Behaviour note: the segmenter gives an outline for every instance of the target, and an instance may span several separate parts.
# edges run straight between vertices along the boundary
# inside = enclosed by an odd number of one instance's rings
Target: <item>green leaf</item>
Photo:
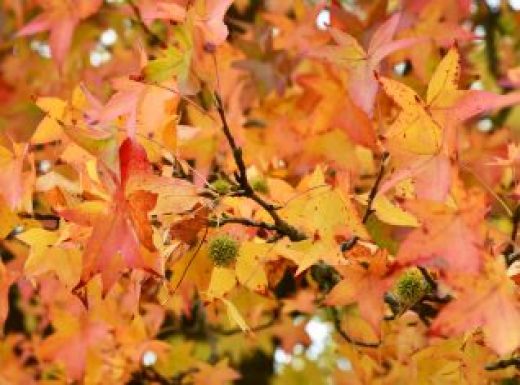
[[[192,38],[188,31],[186,26],[179,26],[175,28],[174,33],[176,40],[176,44],[163,51],[163,56],[149,62],[144,71],[146,77],[149,81],[160,82],[176,77],[178,81],[184,82],[188,79],[190,66],[193,54],[193,43]]]

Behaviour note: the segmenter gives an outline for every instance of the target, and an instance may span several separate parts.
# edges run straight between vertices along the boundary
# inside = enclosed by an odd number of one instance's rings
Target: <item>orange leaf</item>
[[[391,279],[387,277],[388,273],[388,263],[386,253],[382,251],[378,251],[373,257],[367,258],[361,262],[357,260],[350,265],[337,267],[344,278],[331,290],[326,299],[326,303],[330,305],[346,305],[357,303],[362,317],[369,322],[375,332],[379,334],[380,323],[384,315],[384,306],[383,295],[392,284]]]
[[[227,360],[222,360],[214,366],[201,362],[197,364],[199,371],[193,374],[193,381],[194,385],[221,385],[226,383],[240,378],[240,374],[228,366]]]

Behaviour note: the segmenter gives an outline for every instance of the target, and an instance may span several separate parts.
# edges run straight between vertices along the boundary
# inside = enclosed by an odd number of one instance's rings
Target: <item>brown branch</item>
[[[511,218],[512,222],[511,238],[512,242],[515,242],[517,238],[518,228],[520,220],[520,205],[518,205],[515,210],[512,219]]]
[[[393,320],[397,318],[400,315],[401,311],[401,305],[400,303],[395,297],[392,293],[387,292],[384,296],[384,301],[389,307],[393,315],[389,316],[385,316],[384,319],[387,320]]]
[[[511,241],[508,245],[503,252],[507,266],[511,266],[514,262],[520,259],[520,254],[515,249],[515,244],[517,237],[518,229],[520,221],[520,205],[518,205],[515,210],[511,218],[512,226],[510,237]]]
[[[499,76],[499,64],[497,47],[495,34],[498,29],[498,21],[501,13],[493,11],[491,8],[484,0],[480,2],[484,9],[484,20],[482,21],[485,27],[486,33],[484,38],[485,42],[485,51],[488,68],[490,73],[496,78]]]
[[[372,207],[384,174],[386,166],[386,162],[389,156],[389,152],[384,152],[381,159],[380,168],[373,185],[369,193],[367,201],[367,207],[362,219],[362,223],[366,224],[371,215],[374,211]],[[354,236],[341,244],[341,251],[344,252],[348,251],[356,245],[359,240],[359,236]]]
[[[58,230],[60,222],[60,217],[54,214],[48,214],[33,212],[35,213],[25,213],[21,212],[23,213],[18,213],[18,217],[25,219],[34,219],[42,222],[45,229],[50,230]]]
[[[190,368],[180,372],[174,376],[170,378],[168,378],[157,372],[153,366],[148,367],[142,367],[141,370],[132,373],[132,380],[136,383],[143,383],[143,381],[151,381],[158,384],[163,385],[179,385],[183,383],[184,378],[199,371],[199,368]]]
[[[513,358],[501,360],[497,361],[498,362],[491,363],[485,366],[485,369],[489,371],[493,371],[507,368],[511,366],[515,366],[516,368],[520,370],[520,357],[513,357]]]
[[[386,164],[386,160],[390,157],[388,152],[384,152],[381,159],[380,168],[374,184],[370,190],[367,202],[367,207],[364,215],[362,221],[363,224],[366,224],[370,216],[374,211],[372,207],[385,171]]]
[[[478,13],[474,24],[483,24],[485,28],[484,44],[486,61],[489,72],[494,78],[496,85],[501,89],[502,93],[508,92],[511,89],[500,85],[499,78],[501,77],[500,70],[500,57],[499,53],[500,47],[498,43],[497,34],[503,35],[504,33],[500,20],[501,18],[501,9],[492,9],[486,1],[482,0],[477,2],[482,8]],[[500,110],[493,118],[494,129],[501,127],[512,111],[512,107],[510,106]]]
[[[239,188],[241,190],[237,195],[249,198],[266,210],[273,220],[276,227],[276,231],[282,236],[286,236],[292,241],[300,241],[306,239],[306,235],[302,233],[297,229],[282,219],[276,211],[277,207],[266,201],[255,192],[250,183],[247,176],[246,166],[243,159],[242,150],[237,144],[230,130],[225,113],[222,101],[218,93],[214,93],[216,106],[221,122],[223,131],[227,141],[231,149],[235,163],[238,169],[235,173],[235,178]]]
[[[417,266],[418,269],[427,283],[429,284],[432,289],[432,290],[436,290],[438,286],[437,282],[433,279],[427,270],[422,266]]]
[[[59,223],[60,217],[57,215],[52,214],[48,214],[33,212],[35,213],[18,213],[18,217],[25,219],[30,219],[30,218],[38,220],[49,220],[58,221]]]
[[[235,224],[239,224],[250,227],[255,227],[271,231],[281,232],[279,231],[283,230],[276,225],[261,221],[257,221],[246,218],[232,217],[228,217],[224,216],[219,218],[213,218],[209,220],[208,225],[211,227],[219,227],[224,225],[233,223]]]

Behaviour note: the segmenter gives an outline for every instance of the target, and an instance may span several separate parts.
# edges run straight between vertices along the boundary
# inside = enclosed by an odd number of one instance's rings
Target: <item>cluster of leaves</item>
[[[516,236],[520,215],[520,66],[520,15],[506,2],[494,7],[484,2],[437,0],[385,1],[123,0],[6,0],[0,3],[0,325],[0,384],[181,384],[212,385],[229,383],[444,384],[518,383],[520,362],[520,251]],[[309,333],[316,320],[331,327],[329,345],[318,362],[311,352]],[[294,362],[275,370],[273,355],[282,349]]]

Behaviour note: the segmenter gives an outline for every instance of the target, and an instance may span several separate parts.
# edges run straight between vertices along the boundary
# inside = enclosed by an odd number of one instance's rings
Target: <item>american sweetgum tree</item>
[[[520,248],[516,235],[520,218],[520,15],[517,2],[422,0],[397,1],[225,0],[4,0],[0,10],[0,384],[276,384],[520,384]]]

